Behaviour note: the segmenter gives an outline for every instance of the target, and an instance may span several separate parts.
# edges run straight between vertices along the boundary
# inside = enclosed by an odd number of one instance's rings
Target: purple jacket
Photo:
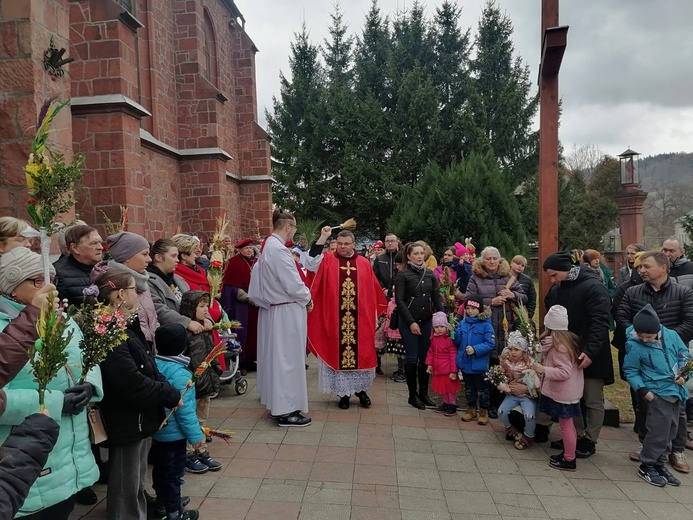
[[[497,271],[492,274],[488,273],[483,266],[483,261],[479,258],[474,261],[472,268],[473,274],[467,287],[467,295],[475,294],[482,297],[485,306],[491,306],[491,302],[507,284],[511,277],[509,263],[501,257]],[[492,313],[491,317],[496,341],[491,357],[497,359],[505,347],[505,336],[503,328],[504,309],[509,327],[508,331],[513,331],[516,316],[508,302],[504,305],[492,306]],[[516,301],[526,304],[528,300],[520,283],[516,279],[509,289],[515,294]]]

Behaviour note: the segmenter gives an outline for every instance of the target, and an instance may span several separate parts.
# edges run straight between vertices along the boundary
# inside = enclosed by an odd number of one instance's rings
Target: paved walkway
[[[200,509],[202,519],[363,520],[409,520],[549,518],[564,519],[691,520],[693,516],[693,476],[678,475],[683,482],[681,488],[654,488],[636,477],[637,464],[629,461],[626,453],[637,446],[635,437],[629,429],[604,428],[596,455],[587,460],[578,460],[578,472],[563,473],[548,466],[548,455],[557,453],[546,445],[535,445],[525,451],[517,451],[505,438],[498,420],[484,427],[437,415],[429,410],[421,412],[406,404],[406,385],[379,376],[369,394],[374,404],[370,409],[359,408],[354,397],[349,411],[338,410],[335,397],[317,393],[316,359],[310,357],[308,375],[312,425],[306,428],[278,428],[260,405],[252,376],[247,395],[237,397],[232,387],[225,387],[220,397],[213,402],[211,425],[236,432],[230,447],[215,439],[211,446],[212,455],[225,465],[221,472],[187,476],[183,492],[192,497],[191,506]],[[71,518],[106,519],[104,500],[92,508],[78,506]],[[98,496],[104,497],[105,487],[96,485]]]

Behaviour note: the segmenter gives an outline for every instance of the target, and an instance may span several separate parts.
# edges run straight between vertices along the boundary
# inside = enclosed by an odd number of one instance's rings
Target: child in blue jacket
[[[645,427],[646,431],[640,456],[641,464],[638,471],[638,476],[650,484],[660,487],[667,485],[680,486],[680,481],[670,473],[664,465],[671,450],[671,444],[678,431],[680,407],[685,405],[688,395],[684,377],[679,377],[679,372],[690,358],[688,349],[676,332],[661,325],[658,317],[651,305],[647,304],[634,317],[631,325],[627,330],[626,354],[623,367],[623,371],[627,381],[639,398],[646,403],[647,411]]]
[[[183,405],[177,408],[169,418],[165,426],[154,434],[151,448],[153,487],[157,496],[157,506],[163,505],[166,511],[166,520],[196,520],[200,517],[196,510],[184,511],[181,500],[181,487],[187,459],[186,446],[188,442],[195,448],[199,447],[205,439],[196,414],[196,398],[194,385],[187,391],[182,399]],[[171,385],[180,391],[182,395],[192,375],[188,368],[191,359],[181,354],[187,346],[187,331],[183,325],[176,323],[161,325],[156,331],[155,336],[157,348],[156,364],[158,369]]]
[[[477,295],[469,295],[465,301],[465,318],[459,324],[455,332],[454,343],[459,347],[456,360],[457,367],[461,370],[465,386],[467,405],[467,410],[460,420],[467,422],[477,418],[478,424],[485,425],[489,423],[488,412],[490,404],[490,388],[486,376],[489,366],[490,355],[495,345],[494,331],[491,322],[491,314],[490,309],[485,309],[482,298]],[[480,407],[477,412],[477,403]]]

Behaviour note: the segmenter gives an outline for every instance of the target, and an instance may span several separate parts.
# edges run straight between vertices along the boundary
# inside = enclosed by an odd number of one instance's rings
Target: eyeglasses
[[[46,282],[44,278],[31,278],[24,280],[27,281],[31,281],[35,288],[41,288],[45,286]],[[50,278],[50,283],[54,283],[54,278]]]
[[[137,288],[137,286],[129,286],[131,287],[126,287],[122,289],[124,290],[136,290]]]
[[[346,243],[342,243],[338,242],[335,244],[340,247],[344,247],[348,246],[353,245],[353,242]]]
[[[297,229],[297,225],[292,223],[289,223],[288,225],[293,227]]]
[[[386,239],[385,242],[390,242],[390,243],[399,241],[396,239]]]

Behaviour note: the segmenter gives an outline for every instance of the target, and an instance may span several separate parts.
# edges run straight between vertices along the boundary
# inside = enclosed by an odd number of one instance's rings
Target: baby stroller
[[[240,356],[242,349],[236,338],[236,334],[227,329],[226,331],[220,331],[219,335],[221,340],[226,341],[227,345],[227,350],[224,355],[226,363],[227,369],[222,372],[220,379],[222,384],[235,384],[235,390],[238,395],[244,395],[248,388],[248,382],[238,371]]]

